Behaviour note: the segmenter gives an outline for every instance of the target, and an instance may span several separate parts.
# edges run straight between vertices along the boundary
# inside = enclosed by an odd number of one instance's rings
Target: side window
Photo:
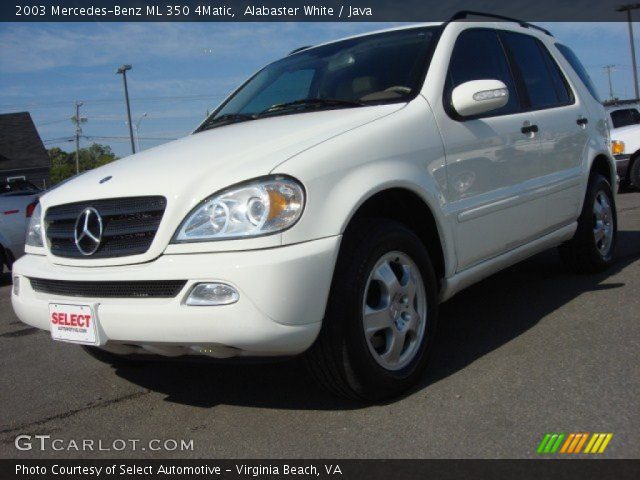
[[[554,85],[559,103],[564,105],[573,103],[574,99],[573,94],[565,77],[556,62],[548,51],[546,47],[536,40],[536,42],[543,56]]]
[[[640,112],[636,109],[631,108],[629,109],[622,109],[613,111],[610,113],[612,122],[613,124],[613,128],[618,128],[631,125],[640,124]]]
[[[535,109],[540,109],[552,107],[567,102],[560,99],[551,73],[542,51],[536,39],[530,36],[511,32],[501,32],[506,46],[510,53],[515,66],[523,80],[529,98],[530,108]],[[565,96],[567,94],[565,86]]]
[[[569,48],[564,45],[557,43],[556,47],[569,63],[595,100],[596,99],[599,103],[601,101],[596,88],[586,70],[574,52]]]
[[[503,48],[495,31],[477,29],[479,30],[468,30],[461,33],[456,42],[453,50],[447,76],[447,84],[445,98],[450,102],[452,90],[461,84],[472,80],[493,79],[503,81],[509,90],[509,102],[503,108],[491,112],[491,116],[512,113],[519,110],[519,103],[516,89]]]

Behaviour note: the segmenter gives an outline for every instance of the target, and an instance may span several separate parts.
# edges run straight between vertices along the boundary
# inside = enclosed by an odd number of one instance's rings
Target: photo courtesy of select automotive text
[[[17,0],[0,4],[0,480],[106,479],[621,480],[640,479],[640,3],[628,0],[208,0]]]

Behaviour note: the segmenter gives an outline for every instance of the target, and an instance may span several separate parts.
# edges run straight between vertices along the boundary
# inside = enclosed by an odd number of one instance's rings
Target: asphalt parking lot
[[[437,346],[429,370],[418,388],[400,400],[382,406],[363,406],[334,399],[315,386],[298,362],[258,365],[151,364],[137,367],[115,368],[100,363],[75,346],[51,341],[49,335],[18,322],[10,306],[10,277],[5,273],[0,282],[0,458],[69,457],[145,458],[149,457],[208,458],[443,458],[534,458],[537,446],[545,432],[613,432],[613,438],[602,458],[640,458],[640,193],[618,196],[619,236],[616,265],[607,273],[589,277],[566,273],[555,251],[546,252],[475,285],[442,306]],[[116,439],[140,439],[143,446],[150,439],[194,440],[192,452],[121,451],[18,451],[13,440],[19,434],[46,435],[67,441],[102,440],[104,449]]]

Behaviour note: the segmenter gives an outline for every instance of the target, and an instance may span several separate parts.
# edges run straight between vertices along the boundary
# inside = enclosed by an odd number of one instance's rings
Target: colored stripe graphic
[[[588,453],[592,454],[599,453],[603,453],[611,440],[613,435],[612,433],[594,433],[591,438],[584,453]]]
[[[544,451],[545,447],[549,440],[551,436],[551,434],[547,433],[543,438],[541,442],[538,447],[537,452],[538,454],[542,454]]]
[[[603,453],[606,449],[613,436],[613,433],[568,433],[570,434],[552,432],[545,434],[537,449],[537,454],[552,454],[556,453],[567,454],[576,454],[583,453],[590,454]]]
[[[539,454],[556,453],[565,437],[565,433],[547,433],[542,440],[538,447],[537,452]]]
[[[570,433],[560,451],[560,453],[566,453],[570,445],[573,441],[576,435],[575,433]]]
[[[588,433],[582,433],[581,435],[581,439],[575,449],[574,453],[580,453],[581,450],[587,439],[589,435]]]

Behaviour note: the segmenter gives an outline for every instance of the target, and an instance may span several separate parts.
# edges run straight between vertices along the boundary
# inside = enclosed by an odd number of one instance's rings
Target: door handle
[[[537,125],[533,124],[534,125],[526,125],[522,126],[521,131],[523,134],[536,133],[540,130],[539,129]]]
[[[580,126],[584,126],[588,124],[588,119],[583,117],[576,119],[576,123]]]

